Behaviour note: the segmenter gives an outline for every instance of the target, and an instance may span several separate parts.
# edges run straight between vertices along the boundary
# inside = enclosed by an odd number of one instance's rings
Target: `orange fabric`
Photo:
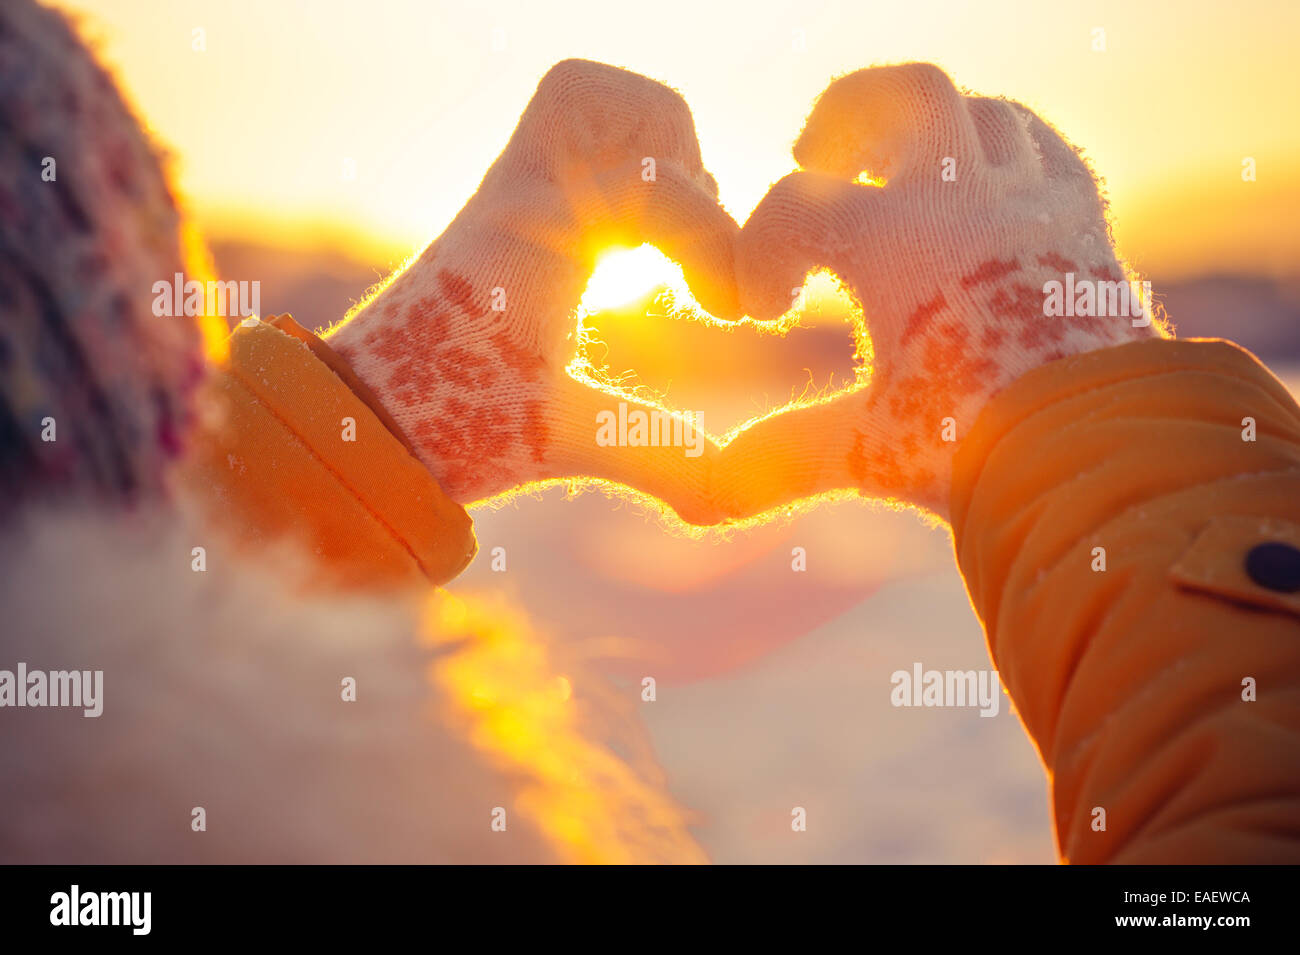
[[[254,546],[286,535],[296,537],[319,562],[322,583],[368,587],[447,582],[466,566],[477,550],[471,522],[465,510],[446,496],[436,481],[378,416],[384,414],[348,386],[346,365],[324,343],[285,317],[238,328],[230,340],[229,358],[216,371],[205,392],[201,430],[188,461],[188,479],[198,482],[223,525],[237,527],[239,541]],[[345,440],[347,418],[355,423],[355,440]]]
[[[1259,587],[1242,570],[1246,553],[1265,540],[1300,544],[1300,409],[1283,386],[1247,352],[1226,342],[1157,340],[1121,346],[1053,362],[1028,374],[988,404],[956,457],[952,504],[955,549],[971,600],[985,626],[991,655],[1048,772],[1058,849],[1063,861],[1082,863],[1300,863],[1300,598]],[[1247,417],[1255,421],[1256,441],[1244,440]],[[1255,682],[1255,701],[1242,699],[1250,679]]]

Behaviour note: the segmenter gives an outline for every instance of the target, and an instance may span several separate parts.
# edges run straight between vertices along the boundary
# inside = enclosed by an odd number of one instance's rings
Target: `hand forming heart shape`
[[[960,95],[943,71],[924,63],[866,69],[834,81],[819,100],[794,151],[802,169],[777,183],[741,230],[717,202],[717,186],[702,164],[690,111],[677,93],[647,78],[602,64],[567,60],[547,72],[506,147],[462,212],[425,252],[332,333],[331,342],[382,400],[419,455],[455,500],[470,502],[541,480],[585,477],[620,483],[664,501],[692,524],[748,517],[825,490],[849,488],[945,513],[952,450],[989,397],[1024,372],[1055,358],[1158,332],[1148,319],[1096,315],[1046,316],[1043,285],[1073,272],[1082,282],[1123,283],[1095,180],[1075,151],[1033,113],[1008,101]],[[859,354],[872,356],[871,382],[829,399],[761,419],[719,448],[707,440],[698,458],[669,445],[609,447],[597,440],[597,422],[623,403],[649,416],[665,410],[567,372],[581,344],[575,310],[598,255],[611,245],[653,243],[678,262],[699,302],[718,319],[779,317],[810,270],[833,268],[863,307],[872,331],[858,327]],[[885,185],[860,183],[864,171]]]

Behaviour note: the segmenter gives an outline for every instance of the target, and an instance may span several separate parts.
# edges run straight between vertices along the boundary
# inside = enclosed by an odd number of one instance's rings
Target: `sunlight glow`
[[[883,188],[886,184],[887,180],[882,176],[874,176],[864,169],[853,181],[857,184]]]
[[[216,279],[216,270],[210,251],[192,220],[187,218],[182,220],[180,235],[186,273],[204,285]],[[218,315],[209,315],[205,313],[197,318],[201,343],[205,356],[210,363],[217,364],[224,362],[228,355],[230,330],[224,318]]]
[[[312,246],[323,236],[370,267],[428,239],[431,228],[452,221],[502,146],[546,67],[576,52],[668,82],[686,95],[723,206],[742,222],[791,163],[790,144],[830,79],[874,63],[930,60],[982,95],[1017,98],[1080,142],[1107,180],[1121,251],[1142,256],[1143,271],[1163,275],[1229,267],[1250,273],[1288,274],[1300,249],[1300,125],[1278,120],[1294,114],[1294,40],[1300,25],[1300,5],[1291,0],[1258,0],[1249,16],[1223,17],[1216,5],[1161,0],[1125,5],[1124,36],[1164,36],[1163,44],[1117,43],[1103,55],[1107,88],[1132,94],[1116,97],[1078,80],[1096,71],[1099,55],[1088,42],[1026,44],[1011,22],[1036,35],[1077,36],[1079,4],[1038,4],[1026,20],[1023,0],[951,5],[936,19],[931,2],[898,5],[882,18],[873,4],[806,4],[777,0],[770,16],[737,16],[722,6],[668,0],[630,31],[611,30],[607,3],[577,0],[558,18],[548,4],[511,4],[512,34],[527,39],[528,56],[495,57],[491,82],[474,81],[501,5],[449,0],[389,0],[381,5],[318,0],[306,31],[300,3],[161,3],[156,0],[45,0],[68,11],[114,70],[157,139],[176,159],[177,183],[209,236]],[[775,51],[771,22],[801,17],[815,56],[784,56],[751,71],[753,51]],[[1269,173],[1245,189],[1238,174],[1243,151],[1266,157]],[[1132,149],[1132,130],[1150,121],[1164,149]],[[166,38],[190,38],[198,8],[209,40],[204,53]],[[233,129],[262,149],[227,148],[212,131]],[[428,37],[435,24],[442,39],[437,58],[428,58]],[[355,160],[355,179],[343,179],[342,156]],[[1215,135],[1205,135],[1204,116],[1215,115]],[[710,26],[683,33],[679,24],[699,21]],[[723,47],[709,41],[718,29],[729,37]],[[1187,72],[1188,61],[1208,64]]]
[[[861,308],[851,292],[834,273],[823,268],[809,272],[802,284],[803,294],[794,297],[789,310],[774,320],[762,321],[746,316],[732,323],[719,320],[701,307],[688,288],[681,268],[648,243],[635,249],[614,249],[599,258],[581,303],[580,313],[587,317],[636,303],[659,288],[668,314],[677,318],[782,337],[796,327],[845,322],[854,331],[856,379],[839,387],[810,390],[718,433],[698,425],[705,441],[717,453],[750,428],[788,412],[829,403],[869,386],[874,355]],[[775,504],[770,496],[745,500],[743,495],[728,502],[737,512],[717,514],[718,524],[704,525],[687,523],[663,500],[618,482],[585,474],[528,482],[495,495],[467,503],[468,509],[508,507],[523,498],[538,498],[551,487],[563,487],[570,498],[585,492],[598,492],[615,501],[628,502],[655,519],[663,530],[690,539],[724,539],[733,533],[773,523],[788,522],[825,504],[852,500],[882,509],[903,510],[910,506],[896,499],[864,501],[853,488],[832,489]],[[660,396],[644,390],[628,390],[593,362],[590,352],[591,340],[581,328],[577,351],[565,370],[571,379],[610,396],[612,401],[634,401],[667,414],[677,413]],[[759,484],[746,482],[746,490],[756,492]]]
[[[621,248],[612,250],[600,256],[581,301],[581,308],[589,314],[629,305],[642,299],[659,289],[666,288],[677,294],[685,294],[686,284],[681,267],[668,259],[658,250],[647,243],[633,249]]]
[[[614,700],[601,700],[598,681],[586,681],[588,694],[580,705],[569,677],[555,675],[558,651],[553,640],[535,629],[526,612],[499,594],[452,595],[436,591],[426,608],[423,642],[438,651],[428,670],[443,717],[462,730],[476,749],[515,781],[519,789],[513,810],[529,820],[566,861],[581,864],[623,864],[636,862],[701,863],[708,861],[688,830],[689,816],[655,780],[659,772],[657,764],[621,758],[608,744],[610,738],[632,750],[634,726]]]

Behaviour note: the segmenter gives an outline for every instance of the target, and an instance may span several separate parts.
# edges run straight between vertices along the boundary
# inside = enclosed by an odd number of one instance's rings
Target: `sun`
[[[616,248],[605,253],[599,258],[581,300],[581,308],[589,314],[621,307],[637,302],[658,289],[666,287],[675,291],[686,289],[682,268],[664,256],[659,250],[647,243],[636,248]]]

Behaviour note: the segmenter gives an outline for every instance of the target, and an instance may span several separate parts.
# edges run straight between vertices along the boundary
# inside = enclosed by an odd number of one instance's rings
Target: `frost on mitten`
[[[358,312],[328,334],[328,340],[383,402],[420,457],[453,499],[465,504],[538,480],[584,476],[618,482],[668,502],[686,519],[710,521],[707,487],[712,448],[701,458],[686,457],[680,447],[601,447],[596,441],[597,415],[627,400],[565,373],[580,347],[575,311],[598,256],[610,247],[651,243],[680,263],[697,300],[716,317],[729,318],[736,313],[732,244],[738,227],[717,202],[715,182],[703,167],[690,112],[678,93],[645,77],[601,64],[570,60],[553,67],[542,81],[504,151],[449,228]]]
[[[941,69],[920,63],[863,70],[838,79],[821,95],[794,150],[802,169],[776,184],[747,222],[739,240],[738,279],[747,312],[767,319],[786,310],[792,290],[811,269],[830,268],[844,281],[864,312],[859,351],[871,366],[865,389],[761,422],[726,448],[727,493],[733,510],[753,513],[810,493],[848,486],[945,515],[953,452],[989,398],[1027,371],[1055,359],[1160,333],[1115,255],[1098,183],[1076,151],[1026,108],[1010,101],[961,95]]]
[[[1,509],[32,494],[77,490],[126,501],[161,488],[166,465],[179,454],[189,418],[189,397],[203,369],[197,327],[188,320],[155,317],[152,284],[186,270],[179,216],[159,160],[111,80],[76,37],[61,14],[26,0],[8,0],[0,9],[0,490]]]

